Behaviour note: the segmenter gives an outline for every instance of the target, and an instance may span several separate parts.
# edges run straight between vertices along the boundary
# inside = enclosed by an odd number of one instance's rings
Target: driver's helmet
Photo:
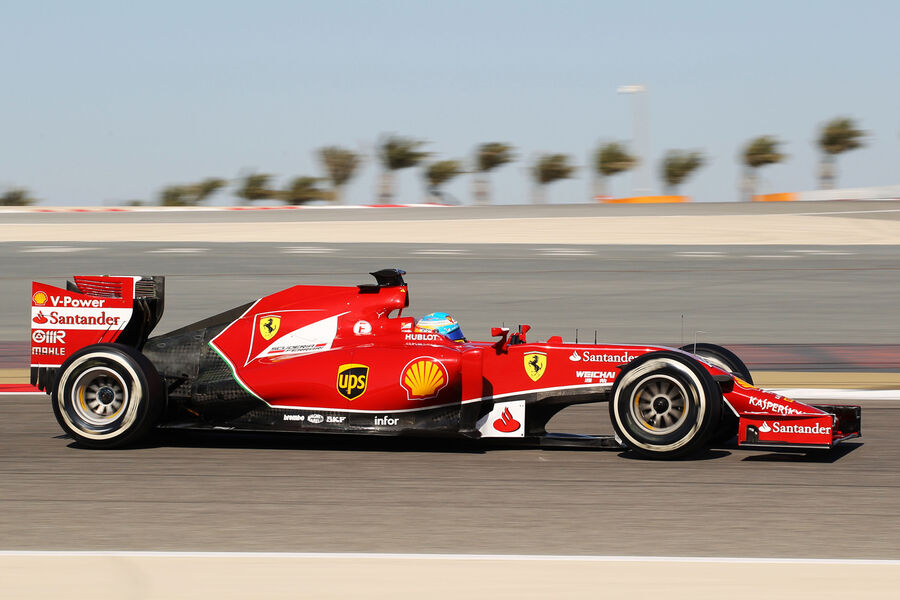
[[[447,313],[443,312],[434,312],[423,317],[416,323],[414,331],[417,333],[436,333],[442,335],[455,342],[461,343],[467,341],[459,325],[453,317]]]

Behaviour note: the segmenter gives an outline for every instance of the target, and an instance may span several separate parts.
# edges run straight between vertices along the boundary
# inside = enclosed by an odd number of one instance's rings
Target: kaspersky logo
[[[446,369],[442,363],[433,357],[420,357],[409,362],[401,373],[401,385],[407,392],[408,400],[424,400],[436,397],[439,392],[448,384],[448,377]]]
[[[260,316],[259,327],[259,331],[264,340],[270,340],[276,335],[280,327],[281,317],[277,315]]]
[[[337,375],[336,388],[340,395],[351,401],[363,395],[366,391],[369,371],[369,366],[360,364],[344,364],[339,367]]]

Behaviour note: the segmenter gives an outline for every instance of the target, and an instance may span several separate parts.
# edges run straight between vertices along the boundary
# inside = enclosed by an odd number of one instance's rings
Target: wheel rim
[[[642,429],[654,435],[662,435],[672,432],[682,425],[687,418],[688,410],[688,393],[682,384],[674,378],[664,374],[656,374],[646,378],[636,385],[632,394],[631,409],[633,419]]]
[[[100,426],[108,424],[118,418],[128,404],[129,400],[128,388],[121,376],[113,370],[105,367],[95,367],[84,372],[77,379],[71,389],[72,406],[77,417],[92,425]]]

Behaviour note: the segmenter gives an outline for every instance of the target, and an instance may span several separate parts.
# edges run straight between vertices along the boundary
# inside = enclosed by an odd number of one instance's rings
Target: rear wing
[[[77,276],[68,282],[65,289],[37,282],[32,283],[31,314],[31,383],[44,391],[51,385],[57,368],[72,354],[82,348],[93,344],[115,342],[141,349],[162,316],[164,305],[164,276]]]

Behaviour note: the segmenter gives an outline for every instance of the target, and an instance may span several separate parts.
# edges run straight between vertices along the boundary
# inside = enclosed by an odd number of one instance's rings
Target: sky
[[[0,189],[24,186],[45,205],[108,205],[133,201],[156,202],[163,187],[213,177],[235,180],[249,172],[273,173],[281,185],[298,175],[324,175],[315,150],[328,144],[348,147],[368,156],[344,194],[347,203],[374,203],[381,171],[373,152],[379,139],[389,132],[425,140],[432,160],[461,159],[469,164],[478,143],[504,141],[516,147],[517,160],[492,174],[493,202],[505,204],[529,203],[534,185],[529,170],[539,153],[568,153],[579,168],[574,178],[549,185],[546,198],[553,203],[588,202],[592,196],[591,153],[602,141],[632,142],[634,96],[616,93],[621,84],[647,85],[648,154],[653,193],[662,193],[658,164],[668,149],[701,150],[707,163],[678,190],[700,202],[736,202],[741,171],[737,155],[750,138],[768,133],[782,140],[787,162],[760,169],[762,193],[816,189],[817,129],[833,116],[852,116],[867,133],[866,146],[838,158],[839,187],[900,184],[900,50],[897,45],[900,1],[566,1],[465,0],[444,2],[381,0],[299,2],[96,2],[77,2],[6,2],[0,10],[0,124]],[[397,176],[397,202],[420,202],[426,197],[421,169],[406,169]],[[639,182],[628,172],[610,179],[610,194],[628,197]],[[461,176],[445,187],[461,203],[471,202],[471,176]],[[239,203],[229,188],[216,194],[211,204]]]

